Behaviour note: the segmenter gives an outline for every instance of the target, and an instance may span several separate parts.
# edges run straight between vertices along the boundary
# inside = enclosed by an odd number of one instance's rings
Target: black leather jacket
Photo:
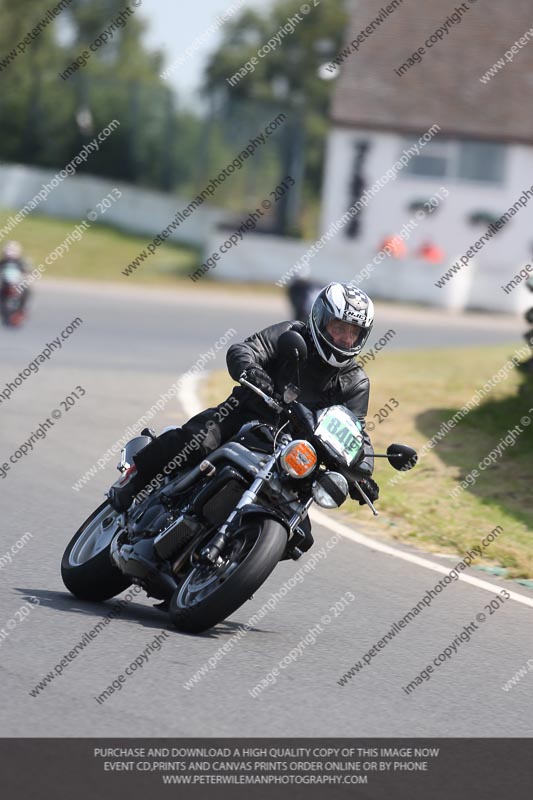
[[[343,405],[355,414],[363,425],[364,439],[364,457],[357,465],[357,471],[366,476],[371,476],[374,464],[373,449],[368,434],[365,429],[365,417],[368,411],[369,393],[369,380],[363,368],[353,362],[340,369],[328,366],[318,354],[306,324],[299,322],[280,322],[248,337],[243,343],[233,344],[227,351],[227,367],[232,378],[237,381],[244,370],[253,366],[260,366],[268,373],[274,382],[276,391],[281,393],[285,385],[296,379],[290,367],[279,358],[277,351],[277,342],[281,334],[288,330],[295,330],[303,336],[308,346],[308,360],[300,366],[300,374],[301,402],[313,410],[336,404]]]

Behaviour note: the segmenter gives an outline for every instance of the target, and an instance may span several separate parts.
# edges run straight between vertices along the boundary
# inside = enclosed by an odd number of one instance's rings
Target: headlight
[[[300,479],[306,477],[315,469],[317,462],[317,457],[316,452],[310,443],[304,440],[294,440],[284,448],[279,457],[280,464],[284,471],[292,477]]]
[[[325,508],[332,508],[339,507],[346,499],[348,495],[348,484],[346,479],[342,474],[335,472],[327,471],[320,476],[314,483],[312,489],[313,498],[318,505]]]

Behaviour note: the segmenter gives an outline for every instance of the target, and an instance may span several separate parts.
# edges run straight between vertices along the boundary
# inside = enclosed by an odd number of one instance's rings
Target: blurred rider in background
[[[22,273],[27,273],[27,264],[23,256],[23,252],[22,247],[18,241],[8,241],[3,247],[0,256],[0,279],[5,268],[9,265],[16,265]]]

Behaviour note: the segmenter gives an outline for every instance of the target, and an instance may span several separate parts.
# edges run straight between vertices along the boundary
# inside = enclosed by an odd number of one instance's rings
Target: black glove
[[[357,480],[362,489],[373,504],[379,497],[379,487],[375,481],[369,477],[367,478],[361,478]],[[352,485],[349,491],[351,498],[358,501],[360,505],[366,505],[365,500],[363,499],[356,486]]]
[[[269,396],[272,397],[274,392],[274,384],[268,373],[260,367],[251,367],[246,369],[244,375],[245,379],[260,389]]]

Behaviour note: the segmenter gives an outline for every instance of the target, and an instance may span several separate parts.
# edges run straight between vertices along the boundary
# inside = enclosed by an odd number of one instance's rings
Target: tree
[[[191,156],[196,138],[189,132],[200,124],[190,116],[177,114],[173,94],[160,77],[163,61],[162,53],[148,50],[141,41],[147,23],[132,4],[129,8],[136,13],[124,14],[124,0],[74,0],[24,48],[16,47],[41,21],[45,21],[51,5],[49,0],[0,0],[0,120],[2,124],[0,158],[6,161],[61,168],[77,154],[83,145],[115,118],[122,124],[82,169],[92,173],[169,189],[174,188],[176,178],[187,181],[193,169]],[[113,37],[93,53],[88,46],[111,26]],[[87,60],[79,57],[85,50],[91,55]],[[77,60],[77,69],[64,73]],[[188,135],[179,140],[182,129]],[[190,143],[187,151],[182,139]]]
[[[328,125],[328,108],[334,82],[320,79],[318,69],[341,49],[347,20],[344,0],[329,0],[314,7],[314,0],[308,3],[309,14],[302,14],[300,0],[287,2],[278,1],[268,13],[261,14],[253,10],[246,10],[239,17],[225,24],[223,41],[207,65],[204,89],[209,96],[223,97],[226,104],[284,102],[306,122],[306,154],[308,187],[316,194],[320,187],[322,173],[323,147]],[[291,34],[289,24],[276,48],[261,59],[257,52],[285,27],[291,17],[295,26]],[[227,82],[249,61],[254,68],[234,85]],[[250,62],[254,56],[258,63]]]

